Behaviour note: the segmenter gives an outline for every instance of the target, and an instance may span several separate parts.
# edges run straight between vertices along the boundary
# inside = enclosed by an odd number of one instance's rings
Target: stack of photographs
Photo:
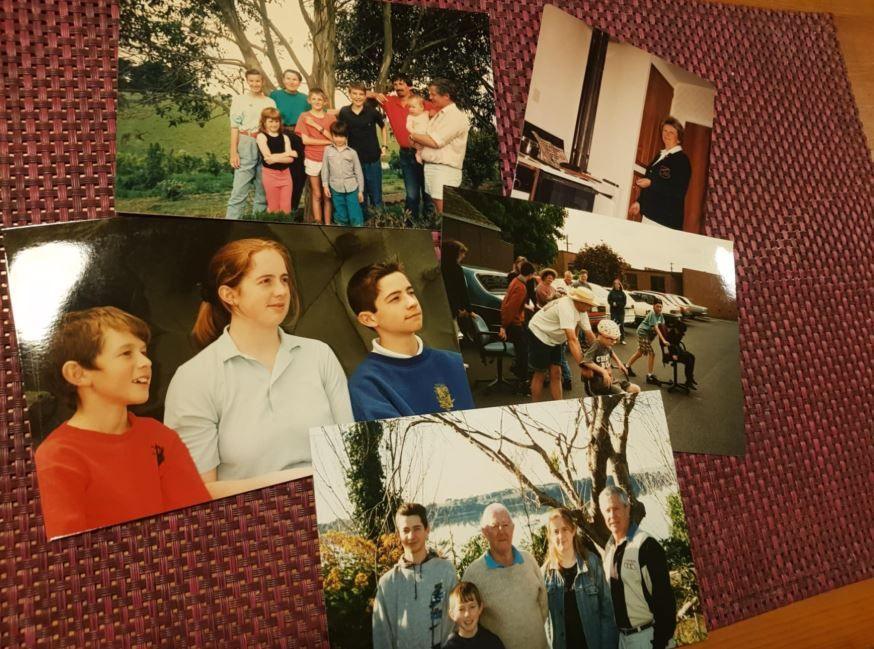
[[[313,42],[305,62],[294,52],[312,28],[289,3],[252,4],[248,32],[218,32],[174,53],[135,33],[122,30],[116,219],[8,229],[4,233],[11,300],[22,364],[46,538],[59,538],[312,476],[329,642],[335,648],[540,647],[665,647],[696,642],[707,635],[673,453],[743,454],[745,448],[733,243],[704,236],[708,158],[714,99],[713,84],[591,27],[550,6],[545,7],[512,193],[501,196],[487,15],[358,0],[356,17],[341,19]],[[192,64],[182,76],[170,66],[174,55]],[[125,4],[132,25],[141,10]],[[163,30],[179,27],[170,14]]]

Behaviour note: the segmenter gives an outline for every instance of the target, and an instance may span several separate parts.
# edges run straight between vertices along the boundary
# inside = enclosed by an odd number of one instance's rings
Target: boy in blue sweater
[[[349,387],[355,421],[364,421],[445,411],[475,408],[461,356],[458,352],[426,348],[418,334],[423,325],[422,309],[408,278],[398,263],[379,263],[363,267],[352,276],[347,287],[347,301],[361,324],[375,330],[378,338],[373,341],[373,349],[350,377]]]

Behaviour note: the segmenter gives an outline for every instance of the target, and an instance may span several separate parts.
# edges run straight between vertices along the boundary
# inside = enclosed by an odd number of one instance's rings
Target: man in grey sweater
[[[485,608],[480,620],[481,624],[497,635],[508,649],[547,649],[548,645],[544,624],[548,614],[548,599],[541,573],[533,556],[514,547],[512,543],[514,524],[507,508],[499,503],[492,503],[485,508],[481,520],[481,532],[490,546],[484,555],[470,564],[464,573],[463,580],[473,582],[481,592]]]
[[[427,548],[429,529],[426,510],[421,504],[405,503],[398,510],[395,516],[396,531],[404,552],[398,563],[379,579],[372,617],[373,649],[439,649],[455,627],[449,617],[449,594],[458,581],[453,564]]]

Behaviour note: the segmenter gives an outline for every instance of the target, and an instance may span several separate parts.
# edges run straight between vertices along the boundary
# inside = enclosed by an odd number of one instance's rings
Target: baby
[[[425,108],[423,96],[417,94],[413,94],[408,98],[407,105],[409,112],[406,122],[406,128],[409,133],[414,133],[425,134],[430,120],[428,113]],[[421,165],[422,161],[421,152],[422,144],[413,143],[412,145],[416,150],[416,159]]]

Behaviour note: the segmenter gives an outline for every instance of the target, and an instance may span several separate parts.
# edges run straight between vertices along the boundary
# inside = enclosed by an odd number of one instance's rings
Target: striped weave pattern
[[[712,629],[872,575],[869,530],[873,511],[866,484],[874,470],[870,451],[872,363],[870,328],[874,299],[872,252],[871,162],[831,20],[828,15],[782,13],[675,0],[585,0],[556,2],[559,7],[615,36],[713,81],[717,90],[707,209],[709,234],[735,241],[747,446],[744,458],[678,455],[677,464],[708,625]],[[261,646],[324,647],[325,637],[312,486],[309,480],[45,544],[4,269],[2,273],[0,472],[0,646]],[[0,99],[0,196],[5,226],[113,216],[117,4],[87,0],[2,0],[2,95]],[[502,175],[509,188],[525,109],[543,1],[440,2],[425,5],[490,12]]]

